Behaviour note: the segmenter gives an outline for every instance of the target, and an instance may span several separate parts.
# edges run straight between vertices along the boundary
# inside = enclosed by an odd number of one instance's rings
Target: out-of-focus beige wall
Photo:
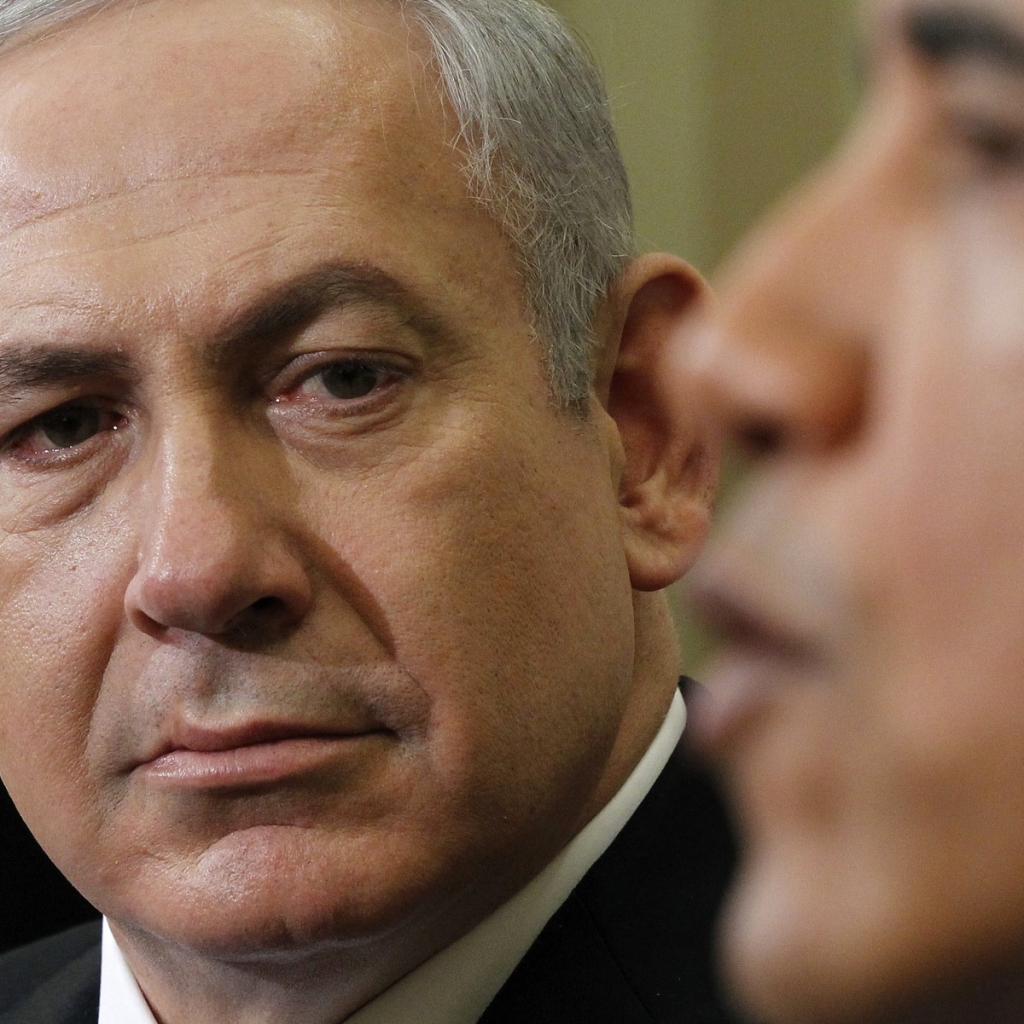
[[[853,0],[553,0],[552,5],[572,23],[594,51],[608,81],[618,128],[634,186],[641,242],[645,248],[665,248],[682,254],[706,272],[711,270],[756,215],[833,144],[852,106],[855,88]]]

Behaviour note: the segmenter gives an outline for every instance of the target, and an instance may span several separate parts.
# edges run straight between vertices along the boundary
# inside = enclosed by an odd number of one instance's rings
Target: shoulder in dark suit
[[[733,863],[733,844],[722,810],[708,782],[677,752],[629,823],[552,919],[484,1015],[480,1024],[725,1024],[730,1020],[714,982],[711,953],[712,924]],[[99,980],[99,925],[93,923],[0,957],[0,1024],[96,1024]]]
[[[93,921],[51,938],[42,940],[0,957],[0,1024],[96,1024],[99,997],[101,925],[99,921]]]

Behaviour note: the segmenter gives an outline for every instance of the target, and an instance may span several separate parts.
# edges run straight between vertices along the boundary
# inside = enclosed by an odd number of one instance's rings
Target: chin
[[[761,1024],[856,1024],[883,1018],[880,1009],[902,1003],[912,965],[895,951],[893,922],[882,908],[893,895],[864,889],[858,884],[843,885],[840,866],[808,863],[807,858],[775,858],[749,856],[738,876],[719,925],[720,963],[730,995],[744,1016]]]
[[[719,925],[720,962],[729,993],[744,1017],[769,1024],[804,1024],[827,1019],[821,1001],[820,979],[813,978],[814,950],[810,948],[809,922],[801,919],[791,893],[781,891],[749,857],[735,880]]]
[[[281,958],[373,943],[414,917],[427,901],[423,891],[431,884],[421,865],[401,862],[401,849],[383,852],[375,842],[361,854],[350,842],[326,842],[303,829],[260,828],[233,835],[204,853],[196,863],[170,865],[147,876],[116,902],[127,909],[122,915],[113,907],[108,916],[130,931],[140,932],[215,959],[244,961]]]

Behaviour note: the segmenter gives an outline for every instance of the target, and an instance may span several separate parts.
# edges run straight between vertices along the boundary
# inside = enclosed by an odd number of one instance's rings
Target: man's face
[[[1024,3],[1016,1],[874,2],[867,12],[869,89],[858,127],[830,165],[750,241],[721,281],[723,323],[700,354],[715,407],[754,463],[703,574],[699,599],[724,638],[707,678],[715,697],[699,716],[703,742],[721,764],[746,842],[746,856],[723,928],[727,968],[743,1001],[773,1020],[842,1019],[1024,952],[1024,194]]]
[[[616,473],[600,411],[584,422],[553,409],[510,253],[498,228],[466,194],[436,83],[423,73],[426,53],[388,4],[193,0],[119,9],[8,55],[0,65],[0,309],[0,624],[5,666],[0,682],[0,765],[11,794],[60,868],[120,926],[224,954],[376,938],[405,925],[450,938],[538,870],[608,795],[603,774],[631,697],[632,595],[616,509]]]

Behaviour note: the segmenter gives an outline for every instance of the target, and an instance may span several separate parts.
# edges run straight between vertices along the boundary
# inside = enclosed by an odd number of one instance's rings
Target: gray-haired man
[[[661,256],[630,261],[629,199],[597,80],[555,21],[531,3],[508,0],[178,0],[172,3],[34,2],[0,5],[0,306],[0,610],[5,668],[0,684],[0,769],[16,804],[58,866],[105,915],[101,964],[99,926],[18,953],[0,963],[4,1021],[198,1022],[431,1022],[720,1020],[706,973],[706,930],[727,849],[705,795],[671,759],[685,714],[676,691],[677,654],[661,589],[688,568],[704,538],[715,469],[698,425],[672,414],[679,384],[664,373],[700,304],[703,286],[683,263]]]

